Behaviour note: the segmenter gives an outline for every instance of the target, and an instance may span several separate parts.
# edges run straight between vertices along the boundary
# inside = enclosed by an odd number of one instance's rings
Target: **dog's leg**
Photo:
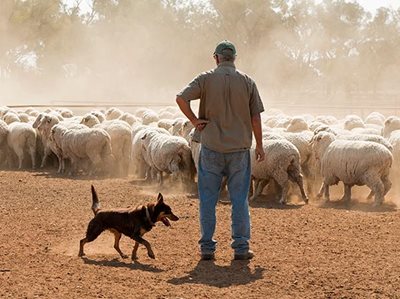
[[[133,235],[132,238],[137,242],[144,245],[146,247],[148,254],[149,257],[153,259],[155,259],[155,255],[151,247],[150,243],[142,238],[141,236],[137,235]]]
[[[89,223],[88,228],[86,233],[86,237],[81,240],[80,241],[80,249],[78,255],[80,257],[84,256],[84,246],[86,243],[94,241],[104,230],[104,228],[98,223],[96,223],[96,218],[93,218]]]
[[[139,243],[135,241],[135,243],[134,247],[132,251],[132,257],[131,255],[132,260],[134,260],[138,259],[137,256],[137,252],[139,244]]]
[[[122,234],[115,230],[112,230],[112,234],[113,233],[115,238],[114,243],[114,247],[118,253],[119,253],[121,257],[125,259],[126,258],[128,258],[128,256],[124,254],[121,250],[119,246],[119,242],[121,238]]]

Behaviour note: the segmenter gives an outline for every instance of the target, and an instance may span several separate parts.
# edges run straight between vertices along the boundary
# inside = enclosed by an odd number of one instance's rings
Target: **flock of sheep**
[[[69,109],[47,109],[41,112],[31,108],[22,111],[0,106],[0,164],[2,168],[14,168],[33,167],[56,167],[58,172],[73,175],[99,175],[122,176],[132,175],[162,184],[164,176],[168,176],[172,182],[180,182],[187,186],[194,185],[200,149],[200,144],[192,140],[193,126],[175,107],[165,107],[157,111],[147,108],[136,109],[134,113],[124,112],[117,108],[110,108],[106,110],[94,110],[84,115],[77,116]],[[341,181],[344,185],[343,200],[348,202],[351,198],[351,189],[353,185],[368,186],[371,190],[369,197],[374,197],[374,204],[379,205],[384,201],[384,197],[392,187],[400,195],[400,183],[397,178],[400,170],[400,117],[392,116],[387,117],[377,112],[373,112],[364,119],[354,115],[348,115],[341,120],[329,115],[314,116],[306,114],[294,117],[289,116],[277,110],[270,110],[262,114],[264,145],[266,159],[259,163],[254,161],[254,152],[252,151],[252,174],[254,186],[250,192],[253,200],[267,187],[279,186],[279,200],[282,204],[287,202],[290,190],[297,192],[297,186],[303,200],[308,203],[308,197],[324,197],[326,201],[330,200],[329,187]]]

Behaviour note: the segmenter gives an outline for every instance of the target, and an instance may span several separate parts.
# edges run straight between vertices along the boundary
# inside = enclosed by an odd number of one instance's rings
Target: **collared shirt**
[[[225,153],[240,151],[251,148],[252,132],[251,117],[264,111],[264,107],[255,83],[249,76],[244,73],[237,70],[233,62],[223,62],[218,64],[217,68],[203,73],[198,76],[186,87],[177,95],[188,102],[193,100],[200,99],[199,118],[208,120],[209,122],[205,127],[201,133],[201,143],[208,148],[215,151]]]

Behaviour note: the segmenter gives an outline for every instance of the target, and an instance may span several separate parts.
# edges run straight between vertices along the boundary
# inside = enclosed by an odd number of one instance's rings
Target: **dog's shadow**
[[[127,268],[132,270],[136,270],[148,272],[159,273],[164,271],[165,270],[149,265],[143,264],[136,260],[137,261],[131,262],[122,262],[118,259],[108,260],[95,260],[89,259],[86,257],[82,257],[82,261],[83,260],[85,264],[103,266],[121,268]]]
[[[254,270],[252,271],[249,266],[249,261],[232,261],[229,266],[223,266],[217,265],[212,261],[199,261],[195,268],[186,275],[182,277],[176,277],[169,280],[167,282],[175,285],[190,284],[201,284],[223,288],[238,285],[245,285],[263,278],[263,272],[266,270],[262,267],[256,266]]]

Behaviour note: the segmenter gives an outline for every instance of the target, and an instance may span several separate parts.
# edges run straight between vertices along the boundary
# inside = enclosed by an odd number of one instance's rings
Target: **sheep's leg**
[[[36,167],[36,151],[35,147],[30,147],[29,150],[31,158],[32,164],[32,169],[35,169]]]
[[[317,199],[321,199],[323,195],[324,191],[325,185],[326,184],[322,183],[317,195],[316,196]]]
[[[374,195],[374,191],[373,193],[372,189],[367,197],[368,200],[372,199]]]
[[[374,176],[368,176],[365,182],[368,187],[375,193],[375,197],[374,206],[378,206],[382,204],[384,199],[384,194],[385,188],[384,184],[381,180],[381,179]]]
[[[289,179],[288,173],[285,171],[277,171],[276,175],[274,178],[274,179],[276,182],[281,188],[281,195],[280,204],[286,204],[287,200],[287,195],[289,187],[288,181]]]
[[[353,186],[346,184],[344,184],[344,194],[341,200],[341,201],[350,202],[351,198],[351,187]]]
[[[18,148],[14,149],[14,150],[18,158],[18,169],[22,169],[24,154],[23,149],[19,148]]]
[[[262,192],[266,185],[268,184],[269,180],[267,179],[256,179],[255,182],[255,190],[253,196],[249,199],[252,201],[256,199]]]
[[[384,194],[382,195],[386,196],[387,192],[388,193],[392,186],[392,182],[390,180],[388,175],[381,177],[382,181],[382,182],[384,186]]]
[[[329,202],[330,200],[329,185],[325,183],[324,184],[324,188],[325,202]]]
[[[301,193],[302,198],[306,204],[307,202],[308,204],[308,198],[306,194],[304,189],[303,178],[301,174],[295,177],[295,181],[299,188]]]
[[[45,146],[44,150],[44,154],[42,159],[40,167],[43,168],[45,165],[47,158],[51,153],[51,149],[49,147]]]

